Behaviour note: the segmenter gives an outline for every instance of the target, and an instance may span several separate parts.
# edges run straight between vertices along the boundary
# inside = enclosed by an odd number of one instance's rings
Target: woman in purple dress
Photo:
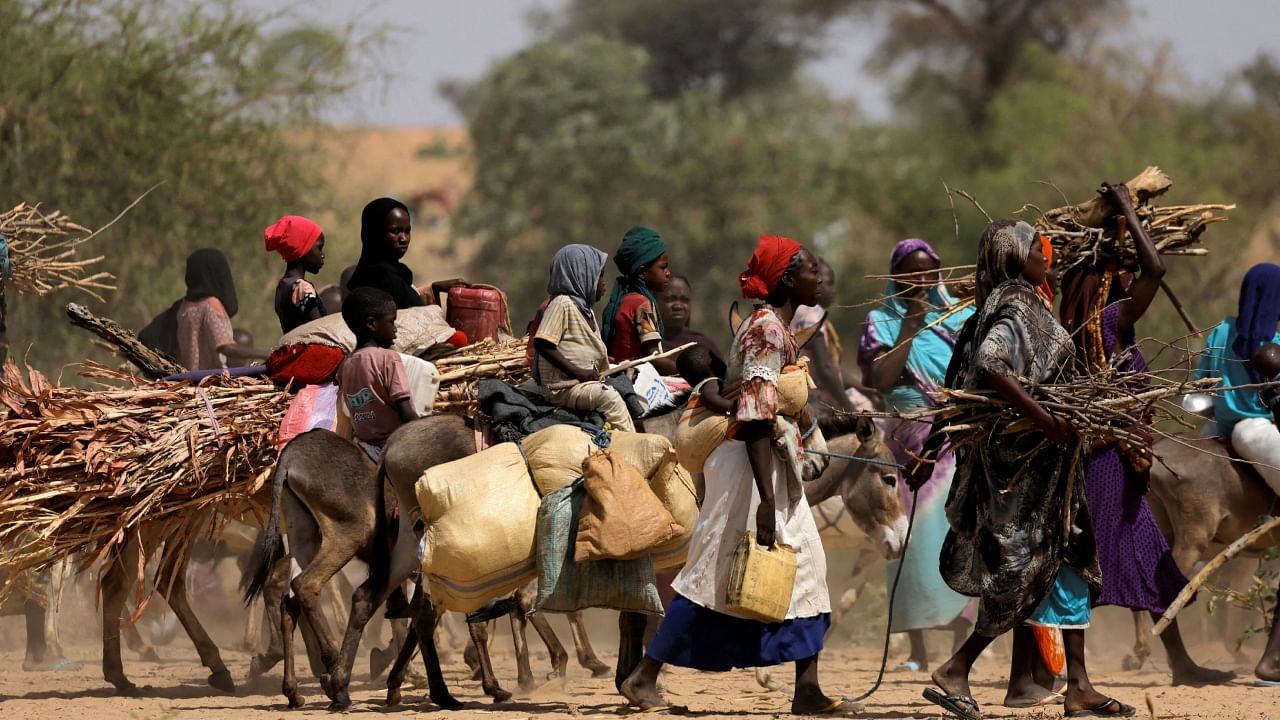
[[[1178,566],[1145,498],[1152,459],[1150,445],[1140,447],[1118,442],[1096,442],[1088,459],[1086,496],[1093,521],[1103,587],[1094,605],[1114,605],[1138,611],[1146,610],[1158,618],[1188,582]],[[1147,365],[1136,343],[1135,326],[1160,289],[1165,266],[1134,209],[1128,190],[1123,185],[1105,186],[1104,195],[1123,219],[1136,248],[1138,274],[1116,263],[1075,266],[1063,278],[1062,322],[1073,336],[1081,364],[1094,374],[1112,365],[1122,375],[1146,372]],[[1175,621],[1162,635],[1175,685],[1200,685],[1228,682],[1235,674],[1201,667],[1188,654]]]

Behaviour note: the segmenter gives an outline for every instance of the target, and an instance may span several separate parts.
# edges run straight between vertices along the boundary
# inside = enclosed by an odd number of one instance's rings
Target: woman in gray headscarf
[[[1067,717],[1125,717],[1136,710],[1093,689],[1084,664],[1084,630],[1090,620],[1090,596],[1101,588],[1092,527],[1084,500],[1083,442],[1073,434],[1067,422],[1035,401],[1022,385],[1022,379],[1038,384],[1069,381],[1075,352],[1070,337],[1035,291],[1048,274],[1038,233],[1027,223],[1000,219],[989,224],[980,240],[977,261],[977,313],[963,327],[946,379],[948,388],[993,390],[1034,424],[1038,431],[1011,436],[991,433],[979,444],[955,446],[956,471],[946,510],[951,529],[943,545],[939,566],[946,581],[957,592],[980,599],[978,620],[972,635],[931,678],[943,692],[927,688],[925,698],[968,720],[982,717],[968,684],[968,673],[981,652],[998,636],[1025,623],[1063,629],[1069,683],[1064,703]],[[930,477],[931,465],[923,462],[914,466],[909,482],[916,488]]]

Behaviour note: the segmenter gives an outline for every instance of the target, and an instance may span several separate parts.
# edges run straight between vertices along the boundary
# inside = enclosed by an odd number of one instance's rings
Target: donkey
[[[1161,439],[1153,445],[1154,462],[1150,474],[1150,489],[1147,497],[1158,525],[1169,540],[1174,560],[1182,571],[1189,575],[1197,562],[1206,559],[1211,546],[1225,546],[1251,531],[1261,515],[1276,513],[1280,500],[1267,484],[1247,463],[1232,456],[1220,440],[1209,437],[1175,436]],[[1134,612],[1135,635],[1134,660],[1127,665],[1140,667],[1151,654],[1148,613]],[[1244,551],[1243,556],[1260,557],[1271,547],[1280,544],[1280,528],[1259,539]]]

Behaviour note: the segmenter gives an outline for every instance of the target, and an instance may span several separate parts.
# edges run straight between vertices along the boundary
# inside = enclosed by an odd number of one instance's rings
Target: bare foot
[[[1190,686],[1197,687],[1207,685],[1215,685],[1229,683],[1237,676],[1234,672],[1207,668],[1194,664],[1186,666],[1173,668],[1173,686]]]
[[[819,715],[841,717],[853,716],[863,712],[863,706],[857,703],[840,699],[832,699],[816,688],[809,689],[798,685],[791,706],[791,713],[797,715]]]
[[[1262,658],[1255,668],[1254,674],[1258,679],[1269,682],[1280,682],[1280,657],[1272,656]]]
[[[1063,696],[1055,692],[1036,685],[1032,685],[1028,688],[1010,688],[1002,704],[1008,708],[1025,708],[1040,707],[1063,704],[1064,700]]]
[[[654,684],[648,682],[640,677],[640,672],[636,672],[624,680],[620,688],[621,692],[627,700],[629,704],[642,710],[646,710],[657,707],[665,707],[667,703]]]

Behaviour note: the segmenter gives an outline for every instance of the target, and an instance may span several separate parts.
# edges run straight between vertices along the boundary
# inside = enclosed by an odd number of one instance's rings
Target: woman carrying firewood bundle
[[[1103,588],[1094,606],[1111,605],[1151,612],[1157,620],[1187,583],[1145,498],[1152,459],[1150,444],[1143,446],[1095,440],[1087,461],[1086,486],[1088,503],[1097,541]],[[1063,326],[1073,335],[1080,367],[1091,374],[1103,372],[1113,365],[1123,376],[1147,372],[1147,365],[1136,342],[1135,325],[1159,292],[1166,267],[1135,211],[1130,193],[1124,185],[1104,185],[1103,193],[1132,238],[1136,252],[1138,274],[1114,260],[1074,266],[1063,279],[1061,315]],[[1175,621],[1162,635],[1175,685],[1225,683],[1235,677],[1234,673],[1203,668],[1189,656]]]
[[[943,545],[939,568],[948,585],[961,594],[979,598],[979,614],[973,634],[931,677],[940,690],[925,689],[924,698],[967,720],[982,717],[967,679],[974,662],[996,637],[1027,622],[1063,629],[1068,677],[1065,706],[1067,717],[1133,716],[1135,709],[1095,690],[1085,668],[1084,629],[1090,623],[1090,595],[1101,585],[1092,526],[1083,497],[1083,445],[1066,420],[1035,401],[1021,382],[1056,383],[1070,378],[1073,355],[1072,340],[1036,292],[1048,275],[1038,233],[1024,221],[996,220],[985,228],[978,247],[975,301],[979,311],[963,327],[946,378],[948,387],[971,390],[989,389],[1034,423],[1034,429],[1015,435],[985,432],[975,444],[955,446],[956,470],[946,510],[951,528]],[[922,487],[932,474],[932,462],[916,462],[908,479],[913,488]],[[933,435],[924,456],[934,455],[942,438]]]
[[[762,302],[738,330],[730,353],[727,383],[742,383],[732,419],[737,428],[710,455],[705,466],[706,496],[694,528],[687,561],[673,585],[677,593],[640,665],[619,687],[630,704],[648,712],[666,707],[656,682],[662,665],[671,664],[707,671],[796,663],[796,682],[790,712],[807,715],[847,715],[855,710],[853,703],[828,697],[820,688],[817,662],[830,621],[825,554],[795,466],[800,445],[773,441],[784,433],[799,433],[780,411],[778,382],[784,367],[795,362],[799,352],[789,326],[797,306],[814,304],[821,280],[817,261],[811,253],[789,238],[762,236],[745,272],[739,278],[745,297]],[[767,623],[730,610],[729,587],[735,552],[750,529],[758,545],[788,544],[796,550],[796,573],[783,621]]]

